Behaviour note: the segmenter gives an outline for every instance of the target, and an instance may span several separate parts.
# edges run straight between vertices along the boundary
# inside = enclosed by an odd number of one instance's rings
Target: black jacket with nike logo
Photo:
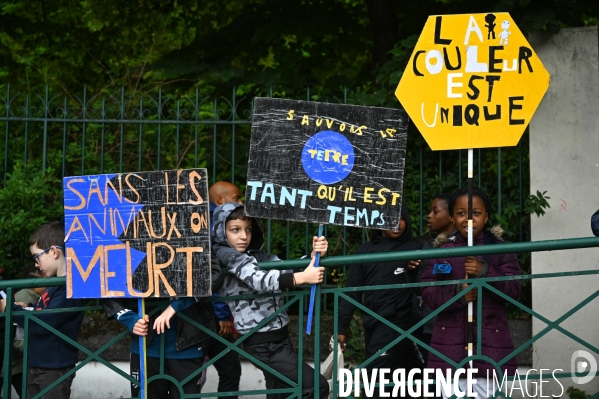
[[[344,292],[350,297],[391,322],[396,323],[402,323],[412,320],[413,304],[415,299],[414,290],[393,288],[368,291]],[[349,269],[349,274],[345,287],[356,287],[398,284],[403,284],[414,281],[417,276],[417,270],[408,270],[408,260],[371,263],[351,265]],[[411,226],[409,214],[403,205],[401,218],[406,220],[406,230],[399,238],[395,239],[384,237],[380,230],[373,230],[371,240],[359,246],[354,254],[362,254],[416,250],[420,249],[420,243],[411,239]],[[342,335],[349,326],[356,306],[340,298],[339,305],[339,331]],[[361,312],[365,329],[373,329],[380,322],[371,315]]]

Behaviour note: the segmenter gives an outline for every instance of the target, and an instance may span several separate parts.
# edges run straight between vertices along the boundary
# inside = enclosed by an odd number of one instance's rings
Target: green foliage
[[[54,170],[49,169],[44,172],[40,170],[39,165],[29,164],[25,167],[21,162],[17,162],[5,181],[4,187],[0,188],[0,232],[0,257],[3,261],[1,267],[6,278],[13,278],[20,277],[23,262],[29,263],[28,257],[29,253],[27,245],[29,237],[41,224],[62,218],[62,192],[60,182],[55,176]]]
[[[59,87],[69,96],[76,96],[84,83],[95,92],[124,86],[133,93],[145,93],[159,86],[169,85],[180,93],[187,93],[196,83],[220,93],[233,85],[254,84],[263,88],[276,86],[288,93],[289,98],[301,97],[305,86],[337,87],[346,86],[357,92],[362,88],[369,87],[370,101],[383,105],[393,99],[393,93],[384,94],[385,86],[395,87],[416,40],[429,15],[508,11],[524,33],[555,30],[562,27],[596,25],[599,17],[599,5],[593,0],[567,2],[552,0],[497,0],[490,2],[471,0],[368,1],[364,0],[283,0],[276,2],[261,0],[197,1],[89,1],[54,0],[36,3],[19,0],[6,0],[0,7],[0,22],[4,28],[0,34],[0,82],[10,83],[19,91],[41,91],[46,83]]]
[[[573,387],[569,387],[566,392],[569,394],[569,398],[572,399],[587,399],[591,398],[591,395],[587,395],[585,391],[580,391],[582,390]]]

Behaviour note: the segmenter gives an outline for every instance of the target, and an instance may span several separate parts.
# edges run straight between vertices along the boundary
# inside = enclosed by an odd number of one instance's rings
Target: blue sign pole
[[[316,293],[316,284],[313,284],[311,288],[310,300],[309,304],[308,315],[306,330],[306,334],[310,335],[311,333],[313,315],[314,305],[314,301]],[[315,258],[314,267],[319,267],[320,252],[316,252]],[[323,224],[319,224],[318,233],[318,237],[321,237],[323,233]]]

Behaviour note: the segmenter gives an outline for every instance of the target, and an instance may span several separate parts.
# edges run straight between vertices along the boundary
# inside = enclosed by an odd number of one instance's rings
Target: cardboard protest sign
[[[67,297],[80,298],[123,297],[209,296],[211,292],[208,187],[206,169],[179,170],[64,177],[65,240],[67,264]]]
[[[407,137],[408,116],[403,110],[264,98],[255,99],[248,169],[246,197],[246,212],[249,216],[391,230],[396,230],[399,222]]]
[[[483,14],[440,15],[429,17],[419,38],[395,94],[433,150],[440,150],[516,146],[550,84],[550,75],[508,13],[490,13]]]

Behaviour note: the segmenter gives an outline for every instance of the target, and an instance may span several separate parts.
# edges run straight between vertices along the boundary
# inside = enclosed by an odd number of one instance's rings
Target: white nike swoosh
[[[394,272],[395,275],[397,275],[402,273],[406,270],[403,268],[397,268]]]

